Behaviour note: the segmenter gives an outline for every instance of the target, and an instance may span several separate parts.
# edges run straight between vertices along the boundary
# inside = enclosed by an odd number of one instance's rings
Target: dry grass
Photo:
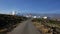
[[[46,33],[51,34],[53,33],[49,33],[47,32],[51,29],[46,27],[40,23],[34,22],[33,24],[35,25],[38,30],[42,31],[43,34],[48,34]]]

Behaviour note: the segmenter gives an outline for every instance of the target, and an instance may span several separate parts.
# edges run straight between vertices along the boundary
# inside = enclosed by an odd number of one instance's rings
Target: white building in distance
[[[44,16],[43,19],[47,19],[49,17]]]
[[[14,11],[13,10],[12,15],[15,15],[17,13]]]
[[[13,11],[9,14],[12,15],[16,15],[16,11]]]
[[[37,18],[37,16],[33,16],[33,18]]]

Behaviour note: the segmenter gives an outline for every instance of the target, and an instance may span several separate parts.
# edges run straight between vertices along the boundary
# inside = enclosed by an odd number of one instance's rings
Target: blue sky
[[[23,13],[35,13],[37,14],[40,13],[38,14],[43,13],[49,13],[47,14],[51,13],[49,14],[54,13],[58,13],[56,14],[60,13],[60,0],[0,0],[0,13],[9,13],[13,11],[17,11],[18,14],[18,12]]]

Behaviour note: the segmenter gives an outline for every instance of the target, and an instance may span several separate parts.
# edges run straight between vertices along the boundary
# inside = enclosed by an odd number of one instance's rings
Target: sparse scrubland
[[[32,20],[33,23],[36,28],[41,32],[43,33],[41,34],[60,34],[60,21],[49,19],[36,18]]]

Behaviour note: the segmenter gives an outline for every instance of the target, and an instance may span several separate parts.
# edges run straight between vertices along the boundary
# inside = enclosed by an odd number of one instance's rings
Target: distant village
[[[17,11],[13,11],[8,14],[10,15],[14,15],[23,16],[29,18],[40,18],[47,19],[51,19],[60,21],[60,18],[56,19],[58,18],[46,16],[44,16],[46,15],[42,16],[38,15],[40,16],[34,15],[30,14],[32,13],[27,14],[23,14],[19,15],[21,14],[16,12]]]

